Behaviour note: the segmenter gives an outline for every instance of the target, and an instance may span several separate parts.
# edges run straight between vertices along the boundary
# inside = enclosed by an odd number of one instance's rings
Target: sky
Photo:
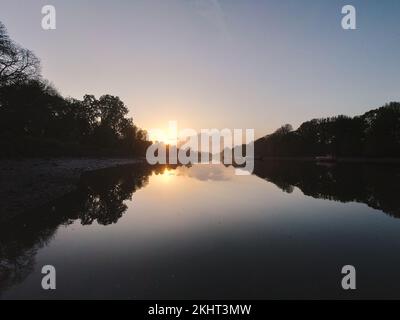
[[[342,114],[353,116],[381,106],[390,101],[400,101],[400,1],[396,0],[199,0],[11,0],[0,0],[0,19],[7,27],[11,37],[23,46],[33,50],[41,60],[43,75],[53,83],[64,96],[82,98],[84,94],[117,94],[128,106],[135,123],[145,129],[168,128],[168,121],[176,119],[179,128],[256,129],[256,138],[270,133],[283,124],[290,123],[296,128],[303,122],[311,119]],[[43,30],[41,26],[41,7],[50,4],[55,6],[57,14],[57,30]],[[357,30],[343,30],[341,26],[342,6],[352,4],[357,9]]]

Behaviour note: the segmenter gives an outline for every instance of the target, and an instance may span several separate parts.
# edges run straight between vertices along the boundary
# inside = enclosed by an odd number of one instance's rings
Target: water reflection
[[[176,175],[180,176],[184,176],[196,179],[202,181],[226,181],[231,180],[235,173],[235,169],[231,166],[224,166],[216,164],[211,164],[207,165],[203,165],[183,166],[176,168]]]
[[[8,223],[0,225],[0,293],[11,286],[21,282],[32,272],[35,262],[35,257],[39,249],[47,245],[51,240],[59,227],[68,225],[77,220],[83,225],[89,225],[96,223],[104,226],[117,223],[127,210],[126,200],[132,201],[133,194],[138,190],[146,186],[151,175],[162,175],[169,169],[164,166],[150,166],[143,164],[131,165],[85,173],[82,177],[76,191],[55,202],[27,213]]]
[[[103,170],[95,172],[86,173],[82,178],[77,195],[77,206],[72,210],[76,215],[70,219],[79,219],[83,225],[89,225],[95,222],[102,225],[116,224],[127,210],[127,205],[123,202],[127,200],[132,200],[132,195],[138,190],[146,186],[148,182],[148,178],[152,171],[151,169],[144,167],[140,167],[133,171],[125,167],[109,170]],[[159,168],[155,170],[155,174],[160,174],[163,169]]]
[[[150,184],[150,177],[156,176],[154,183],[167,183],[173,194],[178,193],[177,197],[158,207],[160,211],[165,206],[182,209],[182,203],[197,198],[196,205],[188,204],[186,208],[192,208],[200,213],[191,216],[199,220],[190,220],[191,212],[183,212],[183,224],[194,221],[198,224],[207,225],[206,231],[210,233],[210,228],[216,219],[201,212],[202,208],[215,207],[226,215],[228,220],[237,221],[234,210],[237,203],[228,204],[241,196],[247,201],[246,216],[251,210],[255,212],[277,210],[272,204],[267,204],[260,200],[259,194],[270,192],[264,185],[269,185],[254,177],[248,179],[236,176],[234,168],[220,165],[197,165],[190,167],[167,167],[163,166],[151,167],[144,164],[96,171],[83,175],[77,191],[55,202],[51,203],[7,224],[0,225],[0,294],[15,285],[24,282],[34,269],[36,256],[40,249],[46,247],[56,236],[59,228],[77,223],[84,226],[94,225],[110,227],[117,224],[127,213],[129,208],[136,208],[134,193]],[[297,188],[307,196],[343,202],[360,202],[395,217],[400,217],[400,203],[397,190],[400,180],[400,168],[395,166],[345,165],[324,166],[308,162],[274,161],[256,162],[254,174],[260,178],[274,184],[287,193],[291,193]],[[248,241],[239,242],[240,239],[247,239],[248,234],[232,233],[232,241],[238,241],[237,246],[261,247],[266,243],[275,243],[270,246],[265,257],[265,266],[271,266],[271,260],[279,257],[273,255],[274,249],[281,260],[285,258],[289,261],[286,265],[292,265],[292,252],[289,245],[293,240],[280,241],[286,237],[278,232],[286,227],[282,223],[283,219],[278,226],[269,228],[269,240],[255,243]],[[200,184],[200,188],[207,189],[217,185],[214,189],[218,194],[215,198],[205,198],[200,195],[184,193],[173,182],[179,178],[190,179]],[[263,265],[263,257],[258,251],[253,253],[247,249],[232,252],[231,261],[237,261],[237,255],[246,255],[245,261],[255,258],[255,264],[260,263],[260,269]],[[149,220],[141,219],[139,214],[126,221],[129,228],[133,229],[129,223],[148,225]],[[154,188],[145,198],[151,202],[159,202],[161,197]],[[144,214],[151,208],[150,203],[145,201],[140,204]],[[189,190],[190,184],[187,180],[182,180],[179,186]],[[132,241],[139,243],[138,238],[121,239],[121,243]],[[314,253],[314,245],[319,242],[308,242],[309,250]],[[200,237],[193,242],[200,247],[204,238]],[[115,237],[123,237],[120,229],[115,229]],[[131,253],[121,253],[122,258],[129,259]],[[221,226],[223,219],[219,216],[216,229]],[[158,221],[159,225],[168,225],[171,221]],[[298,251],[296,263],[303,259]],[[227,254],[226,248],[222,248],[220,254]],[[189,261],[185,261],[188,265],[187,273],[191,270]],[[156,219],[161,220],[163,216],[155,215]],[[277,265],[275,270],[280,270],[281,266]],[[282,249],[287,244],[287,252]],[[232,270],[236,273],[240,274],[239,270]],[[304,252],[304,257],[311,253]],[[240,225],[236,232],[240,232]],[[214,249],[215,244],[209,246]],[[188,253],[179,258],[186,257]]]
[[[310,196],[315,198],[331,200],[343,202],[357,202],[364,203],[372,208],[380,210],[389,215],[400,218],[400,205],[398,187],[400,184],[400,167],[388,165],[348,164],[324,165],[311,162],[285,161],[266,161],[264,162],[256,162],[254,174],[261,178],[273,183],[284,191],[289,193],[293,192],[294,187],[299,188],[306,196]]]

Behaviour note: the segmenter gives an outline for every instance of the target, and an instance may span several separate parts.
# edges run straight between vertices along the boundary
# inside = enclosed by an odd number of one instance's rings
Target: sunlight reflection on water
[[[0,237],[2,249],[0,259],[3,276],[0,288],[3,298],[51,297],[66,298],[311,298],[346,297],[338,285],[341,266],[351,263],[358,266],[360,279],[369,279],[362,289],[356,292],[357,297],[374,297],[378,294],[398,298],[400,257],[392,254],[400,249],[400,220],[396,219],[400,207],[394,186],[399,182],[398,168],[366,167],[320,167],[313,164],[287,164],[267,163],[257,167],[255,176],[237,176],[233,167],[218,165],[200,165],[170,168],[128,167],[91,173],[83,177],[79,191],[51,205],[58,209],[54,212],[43,207],[18,224],[3,227]],[[52,293],[42,291],[40,285],[41,277],[40,268],[47,263],[56,266],[59,277],[57,290]]]

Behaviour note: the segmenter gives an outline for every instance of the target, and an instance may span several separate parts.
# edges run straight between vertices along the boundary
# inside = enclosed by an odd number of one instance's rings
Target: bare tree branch
[[[38,78],[40,74],[40,62],[33,52],[22,47],[12,41],[8,35],[5,27],[0,21],[0,86],[8,85],[27,80]]]

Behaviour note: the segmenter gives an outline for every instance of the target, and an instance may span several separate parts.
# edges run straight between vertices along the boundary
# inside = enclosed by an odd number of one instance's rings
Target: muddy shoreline
[[[8,220],[23,213],[57,199],[70,192],[74,191],[81,176],[85,172],[123,165],[139,163],[144,161],[143,159],[121,158],[69,158],[71,159],[64,158],[60,159],[40,159],[0,160],[0,223]]]

